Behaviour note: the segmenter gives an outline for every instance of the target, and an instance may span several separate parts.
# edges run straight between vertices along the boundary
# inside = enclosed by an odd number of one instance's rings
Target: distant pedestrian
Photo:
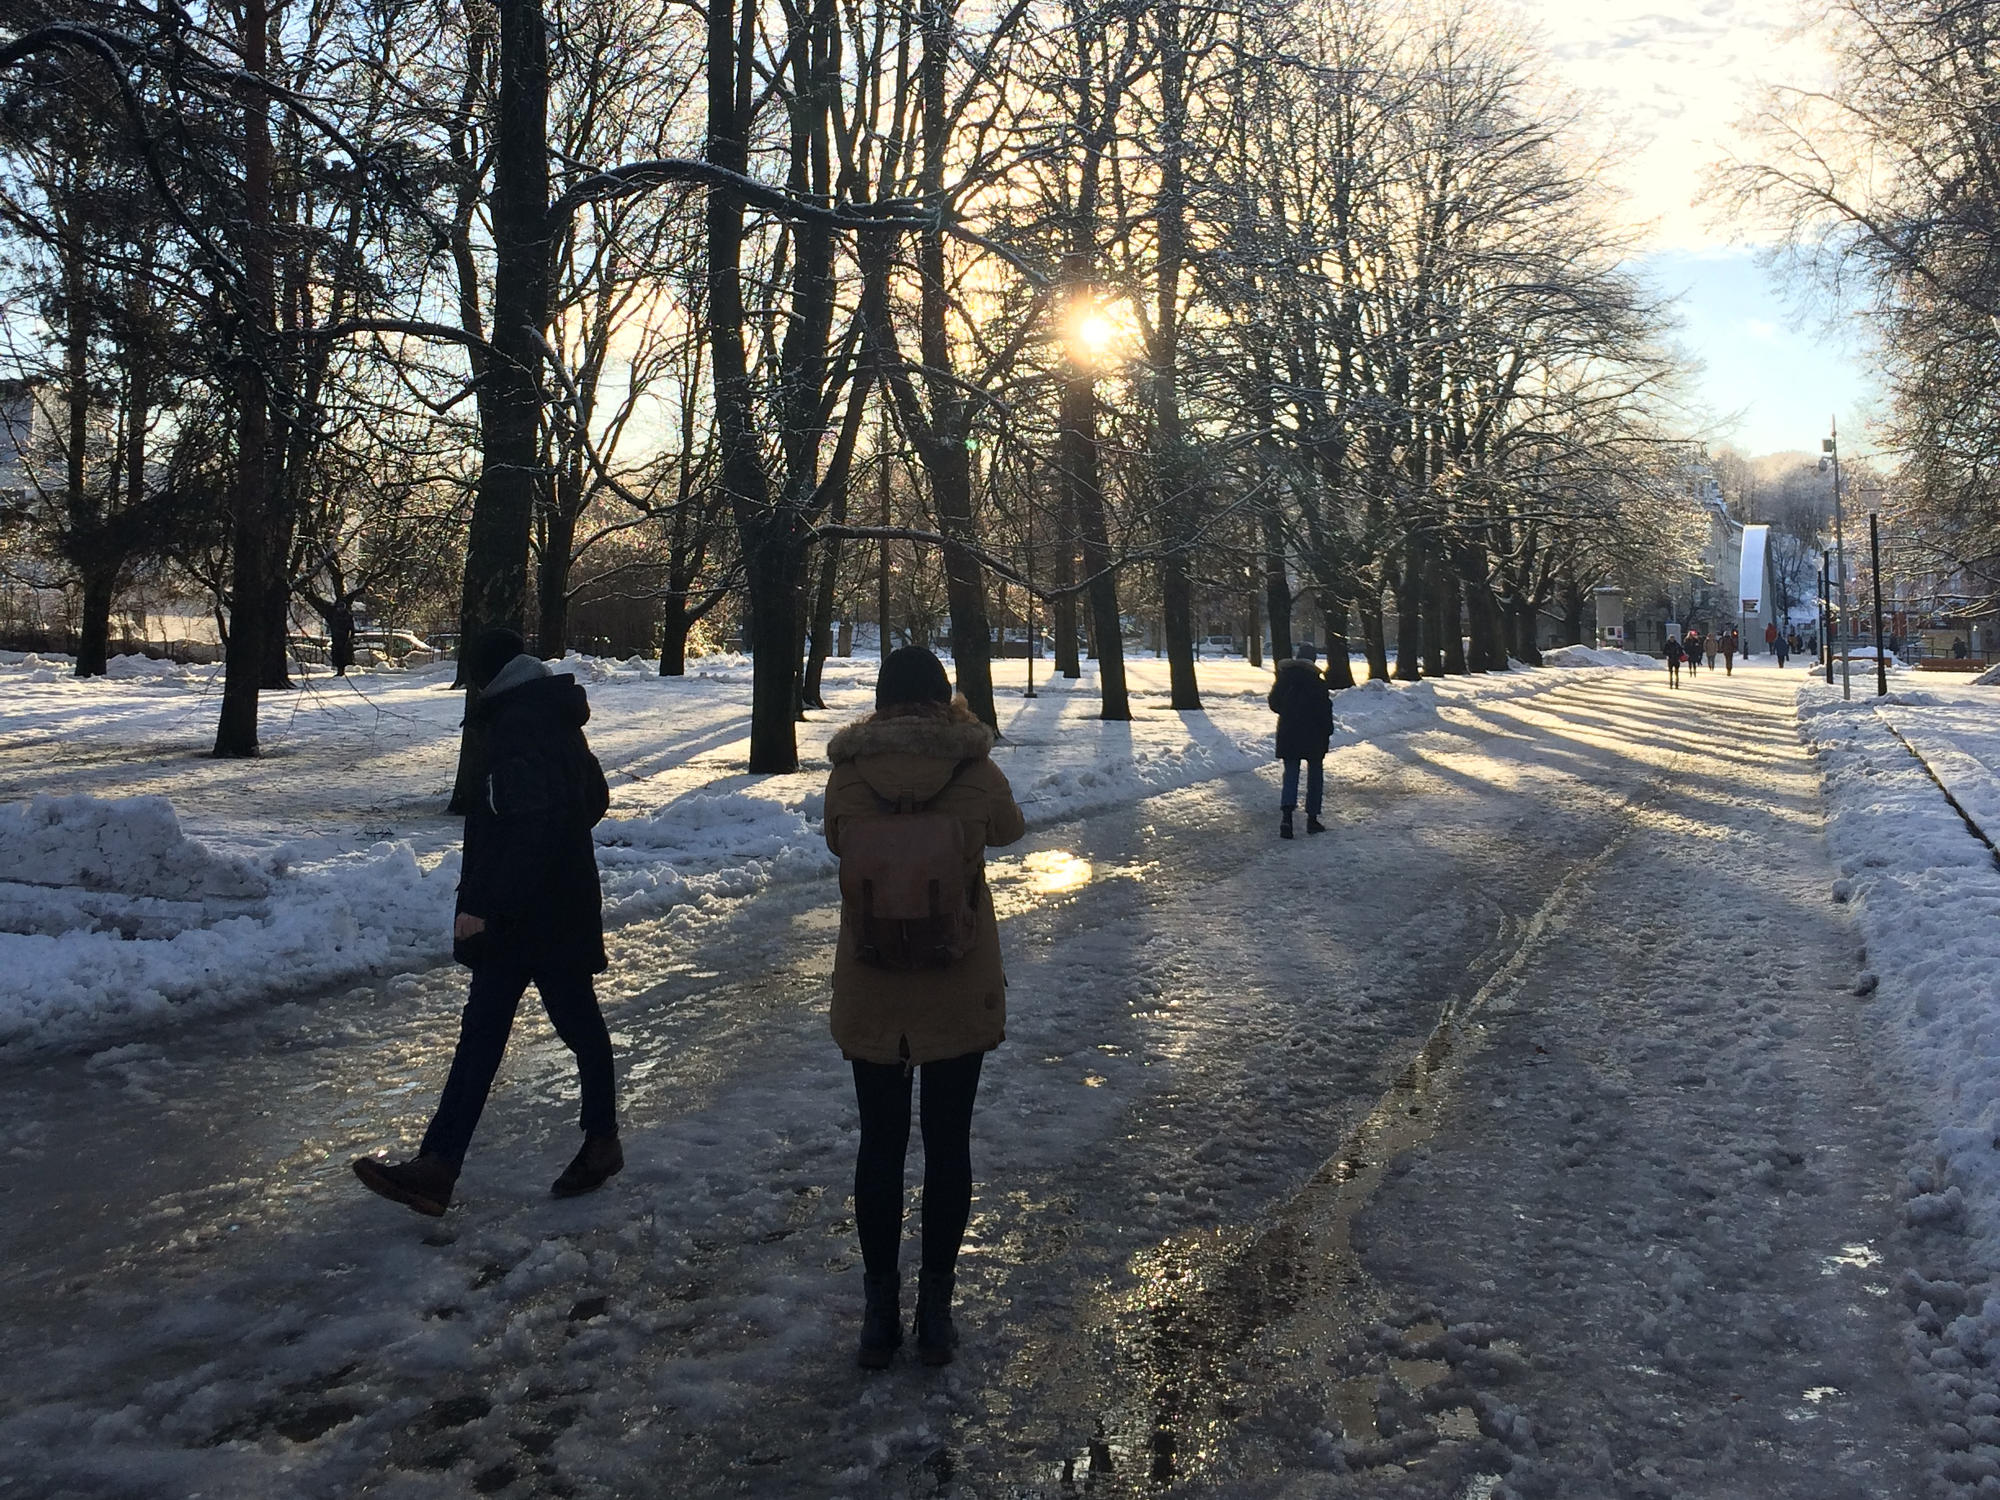
[[[1764,635],[1768,653],[1776,655],[1780,658],[1780,666],[1784,655],[1783,644],[1783,637],[1775,621],[1767,622]]]
[[[853,1209],[863,1258],[865,1310],[856,1360],[863,1368],[884,1369],[901,1343],[899,1265],[913,1077],[921,1072],[920,1117],[924,1156],[922,1250],[914,1328],[917,1357],[927,1365],[949,1364],[958,1338],[951,1314],[955,1267],[973,1199],[970,1127],[984,1055],[1005,1039],[1005,980],[994,906],[985,878],[984,848],[1014,843],[1026,830],[1006,777],[990,758],[993,733],[955,696],[940,660],[925,648],[908,645],[886,657],[878,673],[875,713],[835,733],[827,748],[832,767],[824,798],[824,836],[840,862],[841,921],[832,979],[831,1031],[853,1071],[860,1125]]]
[[[1958,637],[1954,637],[1951,647],[1951,654],[1954,659],[1961,660],[1967,659],[1969,652],[1969,646],[1965,639]]]
[[[1719,632],[1712,632],[1702,642],[1705,653],[1706,665],[1712,671],[1719,655]]]
[[[1700,633],[1690,625],[1683,640],[1684,657],[1690,681],[1696,676],[1703,648]]]
[[[1788,638],[1781,633],[1776,635],[1773,645],[1773,649],[1779,668],[1784,668],[1787,664],[1790,648]]]
[[[1681,638],[1675,635],[1669,634],[1665,644],[1665,656],[1669,673],[1670,687],[1677,688],[1680,684],[1680,672],[1685,650]]]
[[[429,1216],[444,1214],[506,1047],[520,1000],[530,982],[579,1069],[583,1144],[551,1188],[557,1197],[594,1191],[624,1166],[616,1118],[612,1046],[591,979],[607,967],[601,923],[601,893],[591,830],[608,809],[606,779],[582,732],[590,714],[585,692],[570,673],[553,675],[512,630],[492,629],[472,641],[464,662],[475,693],[470,713],[486,747],[476,798],[467,816],[454,930],[454,955],[472,974],[457,1044],[439,1103],[415,1159],[398,1164],[367,1156],[352,1163],[355,1173],[370,1190]]]
[[[1738,651],[1740,643],[1740,632],[1733,626],[1723,635],[1722,652],[1726,675],[1733,675],[1733,660]]]
[[[1276,755],[1283,764],[1280,837],[1288,840],[1294,837],[1293,818],[1298,799],[1301,763],[1305,764],[1307,828],[1308,835],[1326,831],[1321,819],[1325,757],[1328,752],[1333,723],[1330,689],[1316,665],[1316,653],[1311,646],[1300,646],[1297,657],[1278,662],[1267,703],[1277,716]]]

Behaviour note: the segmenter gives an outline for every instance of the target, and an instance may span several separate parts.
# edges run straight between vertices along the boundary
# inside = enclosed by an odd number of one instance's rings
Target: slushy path
[[[630,1168],[602,1195],[558,1204],[545,1191],[570,1148],[568,1056],[526,1015],[449,1220],[435,1226],[358,1193],[347,1157],[415,1136],[446,1058],[462,981],[449,969],[9,1074],[0,1093],[0,1366],[34,1374],[0,1388],[0,1495],[1115,1495],[1905,1495],[1925,1469],[1898,1359],[1891,1196],[1902,1132],[1852,993],[1858,941],[1833,904],[1812,774],[1789,719],[1792,676],[1753,670],[1669,694],[1662,674],[1591,677],[1535,699],[1447,709],[1444,727],[1343,749],[1329,762],[1331,836],[1278,843],[1274,772],[1219,780],[1036,833],[995,870],[1010,966],[1010,1041],[990,1062],[974,1134],[980,1190],[962,1274],[964,1355],[946,1372],[852,1368],[860,1283],[847,1200],[853,1140],[848,1076],[823,1033],[831,885],[789,886],[622,929],[619,953],[674,956],[668,979],[615,1005]]]

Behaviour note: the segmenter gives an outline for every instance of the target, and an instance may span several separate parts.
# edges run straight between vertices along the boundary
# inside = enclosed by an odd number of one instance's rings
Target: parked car
[[[389,663],[407,667],[427,665],[439,659],[440,653],[425,640],[408,631],[369,631],[356,633],[354,640],[356,664],[367,666]]]
[[[1036,631],[1032,637],[1025,628],[1010,628],[1003,633],[995,648],[995,656],[1002,658],[1026,658],[1033,652],[1044,659],[1053,655],[1053,640],[1041,631]]]
[[[1199,638],[1196,644],[1196,657],[1214,656],[1218,657],[1239,656],[1243,654],[1234,637],[1220,634]]]

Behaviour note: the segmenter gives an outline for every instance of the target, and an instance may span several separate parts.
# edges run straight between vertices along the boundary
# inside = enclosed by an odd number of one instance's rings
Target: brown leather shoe
[[[373,1192],[430,1217],[442,1217],[450,1204],[458,1169],[439,1156],[421,1154],[407,1162],[398,1164],[371,1157],[359,1158],[352,1163],[356,1177]]]

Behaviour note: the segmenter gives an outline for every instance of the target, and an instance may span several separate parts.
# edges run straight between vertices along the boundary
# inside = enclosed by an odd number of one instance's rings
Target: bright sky
[[[1795,31],[1810,7],[1802,0],[1593,0],[1515,0],[1521,12],[1542,37],[1559,83],[1584,95],[1605,134],[1628,157],[1613,173],[1634,222],[1647,223],[1644,272],[1663,293],[1681,296],[1683,347],[1704,366],[1693,392],[1718,426],[1716,435],[1751,453],[1816,448],[1837,413],[1845,449],[1863,450],[1872,369],[1857,336],[1817,314],[1803,314],[1782,283],[1761,266],[1748,227],[1717,221],[1717,209],[1698,204],[1709,168],[1732,151],[1750,152],[1736,128],[1769,83],[1818,86],[1828,66],[1821,43]]]

